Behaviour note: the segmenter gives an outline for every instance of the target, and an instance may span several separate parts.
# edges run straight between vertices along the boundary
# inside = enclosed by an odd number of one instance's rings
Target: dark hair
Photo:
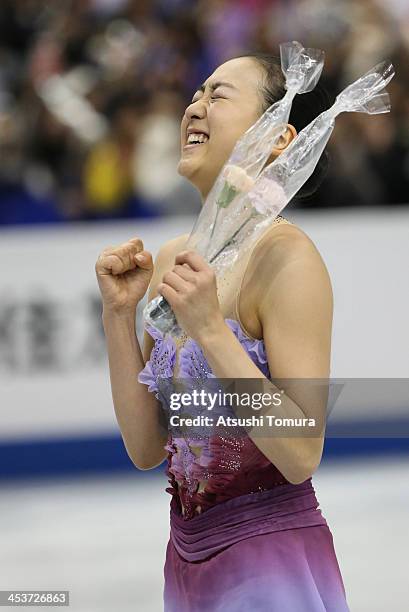
[[[265,78],[261,90],[264,101],[262,108],[262,113],[274,103],[283,98],[286,92],[284,75],[282,71],[280,58],[271,54],[260,52],[250,52],[235,57],[248,57],[257,61],[264,70]],[[331,106],[331,101],[328,91],[319,81],[315,88],[310,92],[304,94],[296,95],[293,101],[292,108],[288,122],[295,127],[298,133],[322,112]],[[330,158],[328,152],[324,150],[311,176],[293,198],[298,200],[310,198],[318,189],[327,174]]]

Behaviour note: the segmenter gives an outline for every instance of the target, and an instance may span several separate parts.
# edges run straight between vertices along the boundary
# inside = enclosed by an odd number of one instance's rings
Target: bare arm
[[[103,313],[102,318],[107,346],[112,396],[116,417],[127,452],[135,466],[143,470],[151,469],[162,463],[167,454],[164,446],[167,440],[167,433],[159,421],[161,405],[153,393],[149,392],[146,385],[138,382],[138,375],[149,358],[153,345],[153,341],[150,335],[144,330],[144,347],[142,352],[136,333],[136,306],[146,292],[146,288],[150,280],[148,296],[149,300],[157,295],[156,287],[161,278],[163,268],[168,263],[174,248],[175,240],[165,244],[159,252],[153,267],[150,253],[141,250],[141,240],[136,248],[132,241],[118,247],[105,250],[99,259],[96,268],[98,280],[103,298]],[[145,254],[145,263],[135,264],[134,255],[138,252]],[[122,268],[110,265],[115,261],[122,263]],[[126,269],[120,280],[118,271]]]
[[[177,294],[165,284],[164,291],[194,333],[214,374],[220,379],[256,379],[255,390],[282,398],[279,406],[273,403],[262,410],[266,422],[248,433],[258,447],[291,483],[300,483],[310,477],[320,463],[324,437],[330,358],[332,315],[332,291],[329,276],[319,253],[311,243],[299,238],[291,231],[290,235],[283,231],[280,240],[272,235],[259,247],[255,258],[256,284],[252,291],[258,299],[257,312],[262,325],[264,342],[272,381],[279,380],[279,387],[268,380],[247,353],[233,332],[226,324],[215,306],[214,274],[194,252],[188,253],[179,259],[190,264],[197,276],[180,268],[179,275],[186,280],[187,288],[175,277],[169,276],[169,282],[181,288]],[[286,419],[300,419],[304,426],[298,429],[283,427],[278,430],[269,424],[274,417]],[[196,300],[196,318],[201,307],[200,324],[191,320],[194,300]],[[284,388],[285,394],[279,392]]]
[[[107,345],[112,396],[116,417],[127,452],[136,467],[144,470],[153,468],[161,463],[166,457],[165,445],[167,436],[159,424],[160,403],[146,385],[138,382],[137,378],[139,373],[145,367],[145,362],[135,330],[135,317],[118,315],[104,312],[102,316]]]

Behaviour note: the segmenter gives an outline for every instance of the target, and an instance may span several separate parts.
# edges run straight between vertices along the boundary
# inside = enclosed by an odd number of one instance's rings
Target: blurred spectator
[[[325,49],[326,62],[322,79],[333,99],[344,86],[383,59],[392,59],[398,74],[389,86],[392,100],[392,113],[370,118],[356,114],[341,115],[328,146],[332,161],[328,175],[317,194],[302,206],[335,206],[408,204],[409,177],[409,4],[403,0],[290,0],[61,0],[58,4],[45,0],[2,0],[0,10],[0,223],[23,223],[187,213],[200,210],[200,197],[187,181],[177,174],[176,167],[180,151],[180,118],[195,89],[219,63],[249,48],[279,54],[279,42],[296,39],[307,45]]]
[[[177,172],[177,167],[180,156],[180,123],[179,118],[183,111],[180,104],[180,98],[174,92],[165,90],[158,92],[151,101],[140,132],[133,160],[134,182],[135,192],[149,202],[162,214],[188,214],[200,210],[200,196],[195,197],[194,188],[182,177]],[[197,199],[197,205],[194,200]]]
[[[98,142],[90,151],[84,163],[83,184],[85,199],[85,207],[89,217],[96,217],[117,216],[126,205],[133,192],[131,160],[135,146],[137,122],[137,107],[133,105],[123,105],[116,109],[110,123],[110,132],[104,140]]]

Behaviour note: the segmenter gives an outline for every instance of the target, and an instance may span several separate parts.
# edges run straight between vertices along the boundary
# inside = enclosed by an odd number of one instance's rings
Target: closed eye
[[[215,95],[213,94],[210,99],[214,100],[215,99],[222,99],[225,97],[220,95]],[[192,101],[191,99],[191,104],[193,104],[199,100],[200,98],[193,97]]]

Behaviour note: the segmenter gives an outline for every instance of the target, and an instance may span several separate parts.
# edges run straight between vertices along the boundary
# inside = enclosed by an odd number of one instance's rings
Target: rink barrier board
[[[7,442],[0,444],[0,479],[16,479],[16,478],[83,475],[91,473],[129,472],[133,471],[137,474],[145,475],[164,471],[165,462],[152,470],[146,471],[137,469],[128,456],[121,437],[113,434],[105,437],[91,438],[67,438],[44,440]],[[382,437],[382,432],[389,428],[389,423],[379,423],[379,437],[326,437],[321,465],[327,462],[366,458],[373,456],[409,454],[409,437]],[[402,431],[408,430],[409,422],[405,421],[402,425]]]

